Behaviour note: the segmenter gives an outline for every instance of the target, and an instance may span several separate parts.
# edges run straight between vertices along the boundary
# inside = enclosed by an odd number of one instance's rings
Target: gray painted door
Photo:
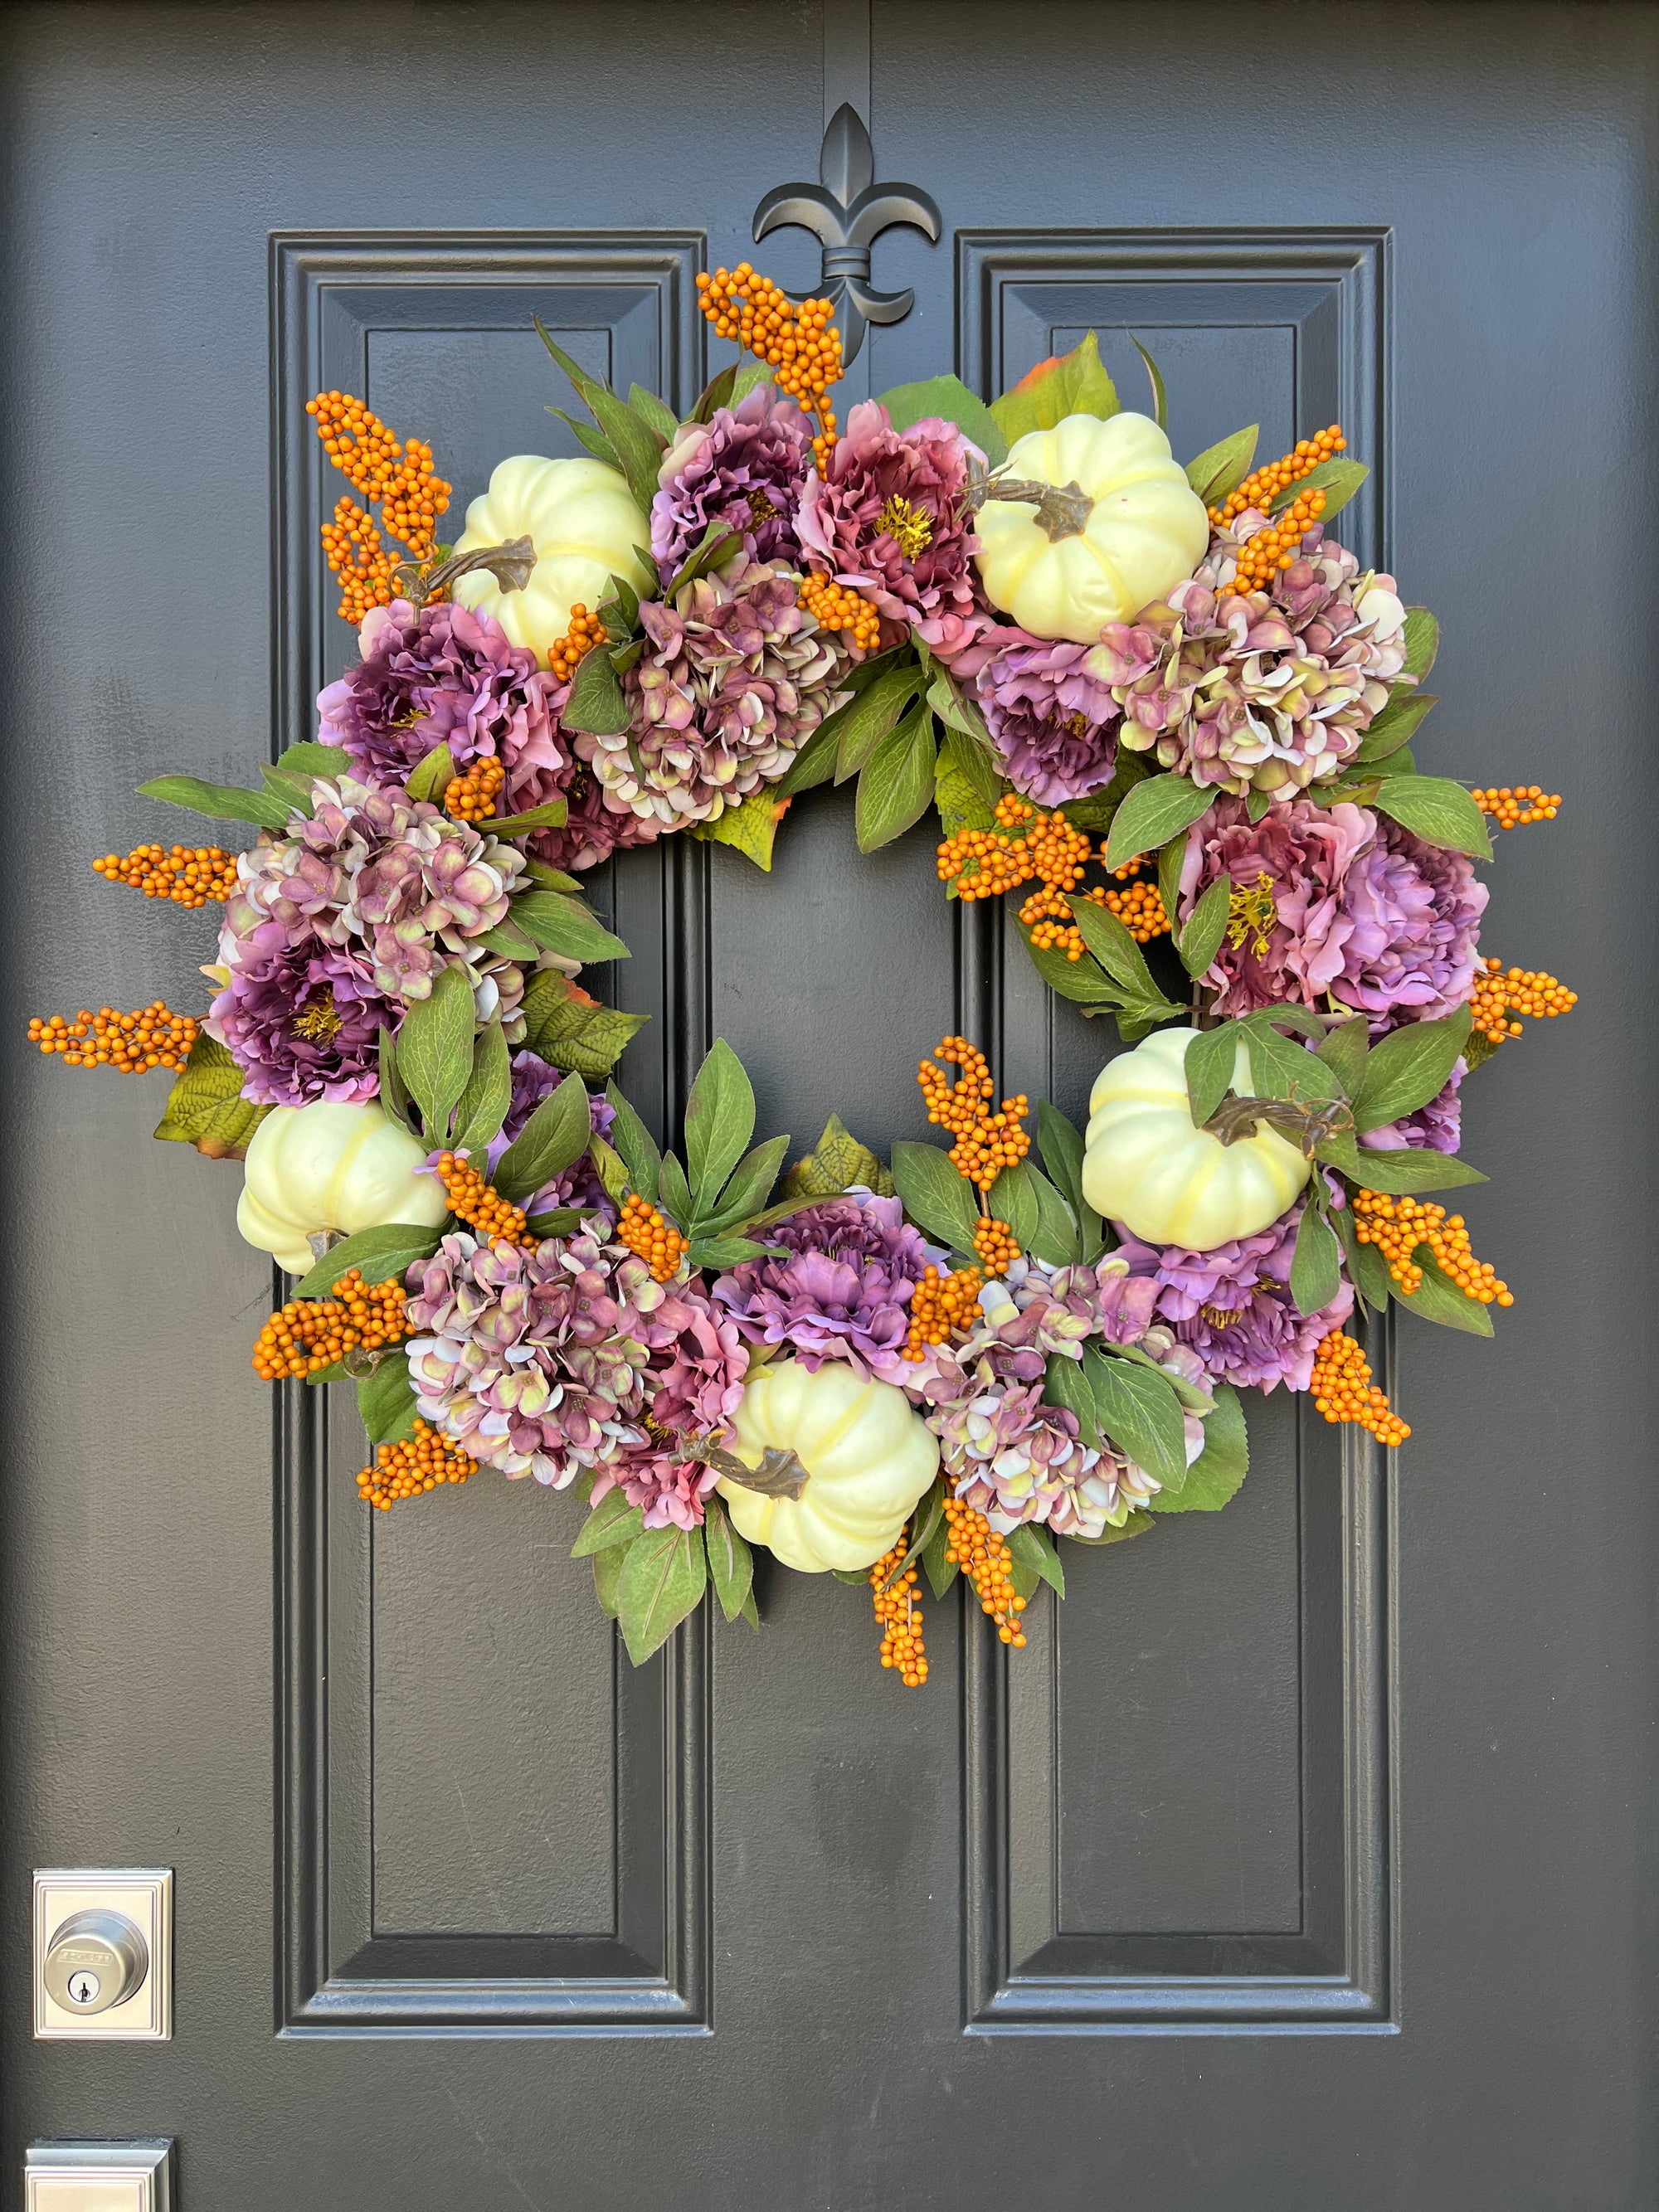
[[[33,2136],[176,2136],[185,2212],[501,2212],[579,2205],[781,2212],[1042,2203],[1201,2212],[1621,2212],[1655,2203],[1652,1572],[1659,1505],[1648,1437],[1651,1179],[1655,13],[1644,7],[950,4],[790,4],[365,5],[34,6],[7,15],[11,252],[4,319],[7,1201],[13,1231],[4,1492],[4,2202]],[[1181,452],[1259,417],[1265,453],[1338,416],[1377,471],[1350,531],[1443,618],[1436,763],[1474,782],[1540,779],[1568,793],[1559,823],[1504,842],[1487,937],[1507,959],[1564,974],[1582,1000],[1471,1089],[1468,1151],[1501,1173],[1469,1210],[1518,1298],[1492,1346],[1402,1323],[1394,1381],[1416,1434],[1394,1471],[1274,1400],[1254,1410],[1255,1468],[1231,1510],[1072,1565],[1073,1595],[1012,1665],[954,1608],[929,1623],[932,1681],[914,1695],[878,1670],[862,1600],[826,1579],[773,1577],[762,1637],[699,1622],[637,1676],[593,1610],[567,1504],[493,1481],[367,1525],[349,1408],[270,1407],[246,1362],[270,1280],[232,1228],[236,1171],[147,1139],[157,1093],[44,1065],[21,1042],[29,1012],[196,996],[207,924],[99,884],[91,856],[175,826],[130,793],[164,764],[239,781],[343,659],[313,551],[319,482],[301,407],[320,381],[434,438],[464,500],[504,452],[562,449],[532,308],[593,366],[688,397],[703,370],[692,275],[744,252],[760,195],[814,170],[826,108],[867,101],[878,167],[935,195],[946,236],[882,240],[875,279],[917,300],[857,365],[877,389],[948,365],[991,391],[1092,325],[1132,392],[1131,329],[1162,359]],[[811,1137],[833,1105],[871,1142],[919,1133],[915,1059],[950,1028],[979,1036],[1015,1085],[1077,1110],[1109,1041],[1045,997],[978,909],[957,938],[921,830],[860,863],[843,793],[799,804],[769,879],[718,848],[635,855],[597,887],[636,953],[613,988],[654,1020],[627,1064],[630,1092],[660,1122],[715,1032],[756,1072],[763,1125]],[[177,2033],[165,2046],[35,2045],[27,2039],[27,1869],[43,1863],[177,1868]],[[788,233],[757,258],[796,290],[817,279],[812,241]]]

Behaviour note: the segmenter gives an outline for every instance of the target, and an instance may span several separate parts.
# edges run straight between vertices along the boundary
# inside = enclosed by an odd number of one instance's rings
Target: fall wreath
[[[1319,1412],[1395,1446],[1407,1436],[1352,1332],[1390,1304],[1480,1334],[1511,1296],[1438,1195],[1483,1179],[1457,1156],[1462,1083],[1532,1017],[1564,1012],[1573,994],[1479,952],[1488,830],[1553,817],[1560,799],[1534,787],[1474,792],[1415,765],[1437,628],[1330,533],[1366,473],[1334,425],[1261,466],[1247,428],[1182,465],[1171,454],[1155,364],[1151,416],[1121,409],[1092,335],[988,405],[947,375],[833,413],[842,352],[829,301],[793,303],[746,264],[698,278],[703,313],[739,350],[684,421],[652,392],[613,393],[541,335],[592,418],[570,421],[586,458],[503,459],[451,548],[433,452],[337,391],[307,409],[349,489],[321,533],[361,658],[319,696],[318,735],[265,765],[257,790],[165,775],[145,795],[258,830],[246,851],[153,843],[94,861],[101,875],[187,908],[224,907],[210,1006],[36,1019],[30,1037],[70,1065],[176,1074],[157,1136],[246,1163],[238,1226],[298,1282],[253,1348],[264,1379],[354,1380],[374,1455],[357,1487],[380,1510],[489,1470],[580,1494],[574,1542],[637,1662],[713,1589],[726,1617],[757,1623],[750,1547],[872,1588],[884,1666],[925,1681],[919,1572],[939,1595],[960,1571],[1009,1644],[1040,1579],[1065,1589],[1057,1539],[1109,1544],[1230,1498],[1247,1469],[1240,1389],[1311,1391]],[[580,874],[610,854],[680,831],[732,846],[763,867],[797,794],[855,777],[857,842],[870,852],[938,809],[941,894],[969,902],[1013,894],[1037,979],[1120,1030],[1080,1131],[1048,1103],[998,1097],[981,1053],[951,1036],[919,1068],[929,1118],[951,1145],[897,1144],[884,1164],[833,1117],[805,1158],[756,1133],[753,1090],[734,1052],[717,1042],[690,1091],[680,1149],[663,1153],[611,1076],[640,1018],[599,1005],[574,976],[628,951],[580,897]]]

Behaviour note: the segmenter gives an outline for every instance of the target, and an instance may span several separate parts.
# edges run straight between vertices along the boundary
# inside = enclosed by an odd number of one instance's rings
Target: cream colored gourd
[[[1160,1030],[1104,1068],[1091,1092],[1082,1177],[1083,1195],[1091,1206],[1150,1244],[1207,1250],[1264,1229],[1290,1206],[1309,1179],[1311,1166],[1296,1146],[1266,1127],[1228,1146],[1192,1121],[1186,1082],[1185,1052],[1196,1030],[1182,1028]],[[1249,1052],[1242,1040],[1237,1053],[1231,1087],[1239,1097],[1252,1095]]]
[[[786,1358],[769,1364],[746,1384],[736,1416],[735,1455],[756,1468],[768,1447],[791,1450],[806,1470],[808,1480],[799,1500],[764,1497],[723,1476],[718,1484],[734,1525],[747,1541],[765,1545],[787,1565],[802,1572],[866,1569],[890,1547],[938,1471],[939,1445],[900,1389],[879,1381],[865,1382],[847,1364],[831,1360],[813,1371]]]
[[[452,596],[459,603],[494,617],[514,644],[534,649],[543,667],[549,665],[550,648],[568,632],[572,605],[580,601],[591,614],[611,595],[610,577],[623,578],[642,592],[656,591],[657,577],[635,550],[650,545],[649,522],[620,473],[594,459],[519,456],[505,459],[494,469],[488,489],[468,505],[465,529],[454,548],[459,554],[531,537],[538,556],[528,582],[521,591],[506,592],[489,570],[475,570],[456,580]]]
[[[289,1274],[303,1275],[316,1258],[307,1239],[315,1233],[336,1231],[349,1235],[384,1223],[404,1222],[436,1228],[448,1212],[447,1193],[435,1176],[416,1175],[427,1149],[374,1104],[315,1103],[297,1109],[279,1107],[262,1120],[249,1145],[236,1222],[246,1241],[273,1255]]]
[[[990,601],[1036,636],[1096,644],[1104,623],[1128,620],[1190,574],[1206,550],[1210,529],[1206,509],[1172,456],[1166,435],[1150,417],[1123,411],[1104,421],[1090,415],[1070,415],[1051,429],[1030,432],[1016,441],[1008,456],[1007,475],[1064,488],[1073,483],[1093,502],[1081,533],[1050,538],[1031,505],[992,499],[981,509],[975,527],[981,545],[976,564]]]

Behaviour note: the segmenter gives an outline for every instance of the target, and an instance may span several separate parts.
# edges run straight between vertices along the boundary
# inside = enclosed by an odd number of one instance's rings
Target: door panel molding
[[[709,2026],[710,1859],[706,1608],[644,1669],[632,1669],[612,1631],[607,1728],[592,1756],[610,1759],[609,1910],[569,1910],[570,1926],[526,1915],[528,1932],[433,1931],[415,1925],[406,1889],[376,1927],[376,1669],[388,1663],[377,1642],[377,1546],[387,1540],[352,1494],[363,1442],[349,1395],[288,1384],[276,1407],[277,1705],[276,2024],[283,2035],[707,2033]],[[532,313],[594,349],[623,390],[635,379],[689,408],[701,379],[704,331],[692,281],[705,256],[701,232],[277,234],[271,241],[274,744],[309,736],[313,699],[349,650],[317,550],[317,526],[338,491],[302,410],[313,390],[338,386],[375,397],[376,363],[394,375],[404,334],[440,334],[488,349],[529,330]],[[680,839],[621,859],[589,878],[635,955],[592,981],[610,1001],[654,1017],[626,1061],[628,1090],[656,1130],[674,1121],[708,1038],[707,848]],[[419,1771],[400,1767],[401,1865],[418,1849]],[[434,429],[381,402],[404,432]],[[570,441],[548,418],[546,450]],[[399,1741],[419,1736],[418,1712]],[[434,1602],[453,1600],[453,1577]]]

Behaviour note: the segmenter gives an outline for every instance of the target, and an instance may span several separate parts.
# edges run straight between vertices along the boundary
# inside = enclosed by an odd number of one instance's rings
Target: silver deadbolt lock
[[[94,2014],[124,2001],[137,1990],[149,1969],[149,1950],[143,1933],[126,1914],[92,1908],[72,1914],[54,1933],[45,1960],[44,1978],[48,1994],[64,2011],[81,2015]]]

